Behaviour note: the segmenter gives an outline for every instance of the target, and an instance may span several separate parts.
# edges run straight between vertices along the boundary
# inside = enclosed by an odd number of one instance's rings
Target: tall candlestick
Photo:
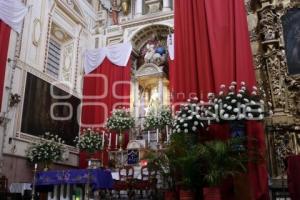
[[[157,128],[156,133],[157,139],[157,143],[159,143],[159,130]]]
[[[102,135],[102,146],[104,149],[105,141],[105,132],[103,130]]]
[[[34,168],[36,170],[38,165],[39,164],[35,163]]]
[[[116,137],[115,143],[115,147],[117,150],[118,142],[118,134],[116,134],[116,135],[115,139]]]
[[[149,146],[151,141],[149,140],[151,139],[150,136],[150,131],[148,131],[148,144]]]
[[[109,150],[111,146],[111,141],[112,137],[111,139],[111,133],[109,133],[109,146],[108,144],[109,148],[108,146]]]
[[[166,127],[166,138],[167,136],[166,140],[167,138],[167,144],[169,140],[169,130],[167,125]]]

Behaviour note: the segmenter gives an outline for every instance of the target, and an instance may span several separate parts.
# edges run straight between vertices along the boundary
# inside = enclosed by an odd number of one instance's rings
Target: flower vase
[[[44,162],[43,164],[44,168],[43,166],[43,171],[49,171],[51,163],[52,162]]]

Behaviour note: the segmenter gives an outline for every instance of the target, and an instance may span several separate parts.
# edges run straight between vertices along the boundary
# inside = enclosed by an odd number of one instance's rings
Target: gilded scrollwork
[[[300,134],[299,130],[290,130],[300,126],[300,75],[289,76],[288,70],[283,33],[284,33],[282,22],[282,18],[290,9],[300,5],[300,0],[280,0],[274,1],[270,0],[245,0],[246,7],[248,7],[248,18],[251,18],[253,15],[258,18],[257,27],[253,27],[249,30],[252,46],[259,44],[260,48],[255,48],[253,54],[253,58],[258,81],[258,86],[262,87],[266,92],[267,98],[272,101],[275,115],[266,121],[266,126],[271,128],[267,130],[267,134],[271,136],[268,148],[275,160],[270,168],[274,170],[272,175],[277,176],[284,170],[285,166],[283,160],[292,153],[299,153],[300,141]],[[256,32],[257,38],[254,37]]]

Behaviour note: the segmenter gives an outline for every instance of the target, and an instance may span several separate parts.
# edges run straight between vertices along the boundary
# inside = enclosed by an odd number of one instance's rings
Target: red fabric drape
[[[9,44],[9,40],[10,36],[11,28],[6,24],[2,21],[0,19],[0,109],[1,111],[2,100],[4,87],[5,73],[7,61],[7,57]]]
[[[299,171],[300,167],[300,156],[298,155],[293,155],[288,158],[288,167],[287,171],[288,179],[288,188],[290,196],[292,200],[296,200],[300,199],[300,183],[299,185],[300,175]]]
[[[175,0],[175,60],[174,67],[170,67],[170,77],[173,99],[173,103],[178,103],[184,101],[188,98],[195,96],[205,99],[208,92],[218,92],[221,84],[229,84],[233,81],[239,82],[244,81],[247,85],[252,86],[256,83],[253,67],[251,51],[246,17],[246,13],[243,0]],[[251,164],[249,167],[249,174],[253,193],[256,199],[268,199],[267,178],[266,164],[258,165]],[[264,134],[262,125],[256,122],[248,122],[247,129],[248,136],[258,138],[259,142],[259,150],[263,155],[265,151]],[[214,133],[225,130],[213,128]],[[222,132],[217,134],[222,136],[226,138]]]
[[[81,122],[82,122],[81,128],[89,128],[91,127],[103,129],[108,116],[110,116],[112,110],[117,107],[129,107],[130,99],[130,76],[131,62],[129,61],[126,67],[113,65],[106,57],[102,64],[92,72],[84,76],[83,97],[83,102]],[[85,154],[81,152],[80,159],[80,167],[86,167],[87,163]],[[112,134],[111,148],[114,149],[115,147],[115,134]],[[104,163],[107,164],[108,160],[107,152],[104,152]],[[102,152],[100,152],[94,156],[102,160]],[[128,143],[128,134],[126,134],[124,146]],[[109,139],[107,136],[107,140]]]

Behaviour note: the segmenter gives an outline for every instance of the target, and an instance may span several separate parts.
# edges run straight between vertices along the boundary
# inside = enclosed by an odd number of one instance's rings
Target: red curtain
[[[130,79],[131,61],[128,62],[127,66],[118,66],[109,61],[106,57],[102,64],[92,72],[84,76],[83,97],[83,102],[81,122],[82,122],[81,127],[84,128],[97,128],[102,131],[108,116],[109,117],[113,109],[119,107],[129,107],[130,99]],[[95,155],[96,158],[102,159],[102,155],[104,158],[104,164],[108,164],[108,156],[107,152],[100,152]],[[80,158],[80,167],[84,168],[87,164],[86,155],[83,153],[81,153]],[[115,149],[115,134],[112,134],[111,149]],[[124,148],[128,141],[128,134],[126,134],[125,137]],[[109,138],[107,134],[107,141]]]
[[[229,84],[233,81],[239,82],[244,81],[250,86],[254,86],[256,82],[253,67],[246,15],[243,0],[175,0],[175,60],[174,67],[170,67],[170,78],[173,98],[173,102],[178,103],[185,100],[190,97],[195,96],[205,99],[208,92],[218,92],[221,84]],[[268,199],[267,175],[266,165],[249,165],[249,174],[251,181],[252,189],[255,199]],[[259,142],[259,149],[263,156],[265,152],[264,134],[261,123],[251,122],[247,126],[247,132],[249,136],[258,138]]]
[[[10,36],[11,28],[6,24],[2,21],[0,19],[0,111],[1,109],[2,101],[4,86],[5,77],[5,73],[7,62],[7,57],[9,44],[9,40]]]

